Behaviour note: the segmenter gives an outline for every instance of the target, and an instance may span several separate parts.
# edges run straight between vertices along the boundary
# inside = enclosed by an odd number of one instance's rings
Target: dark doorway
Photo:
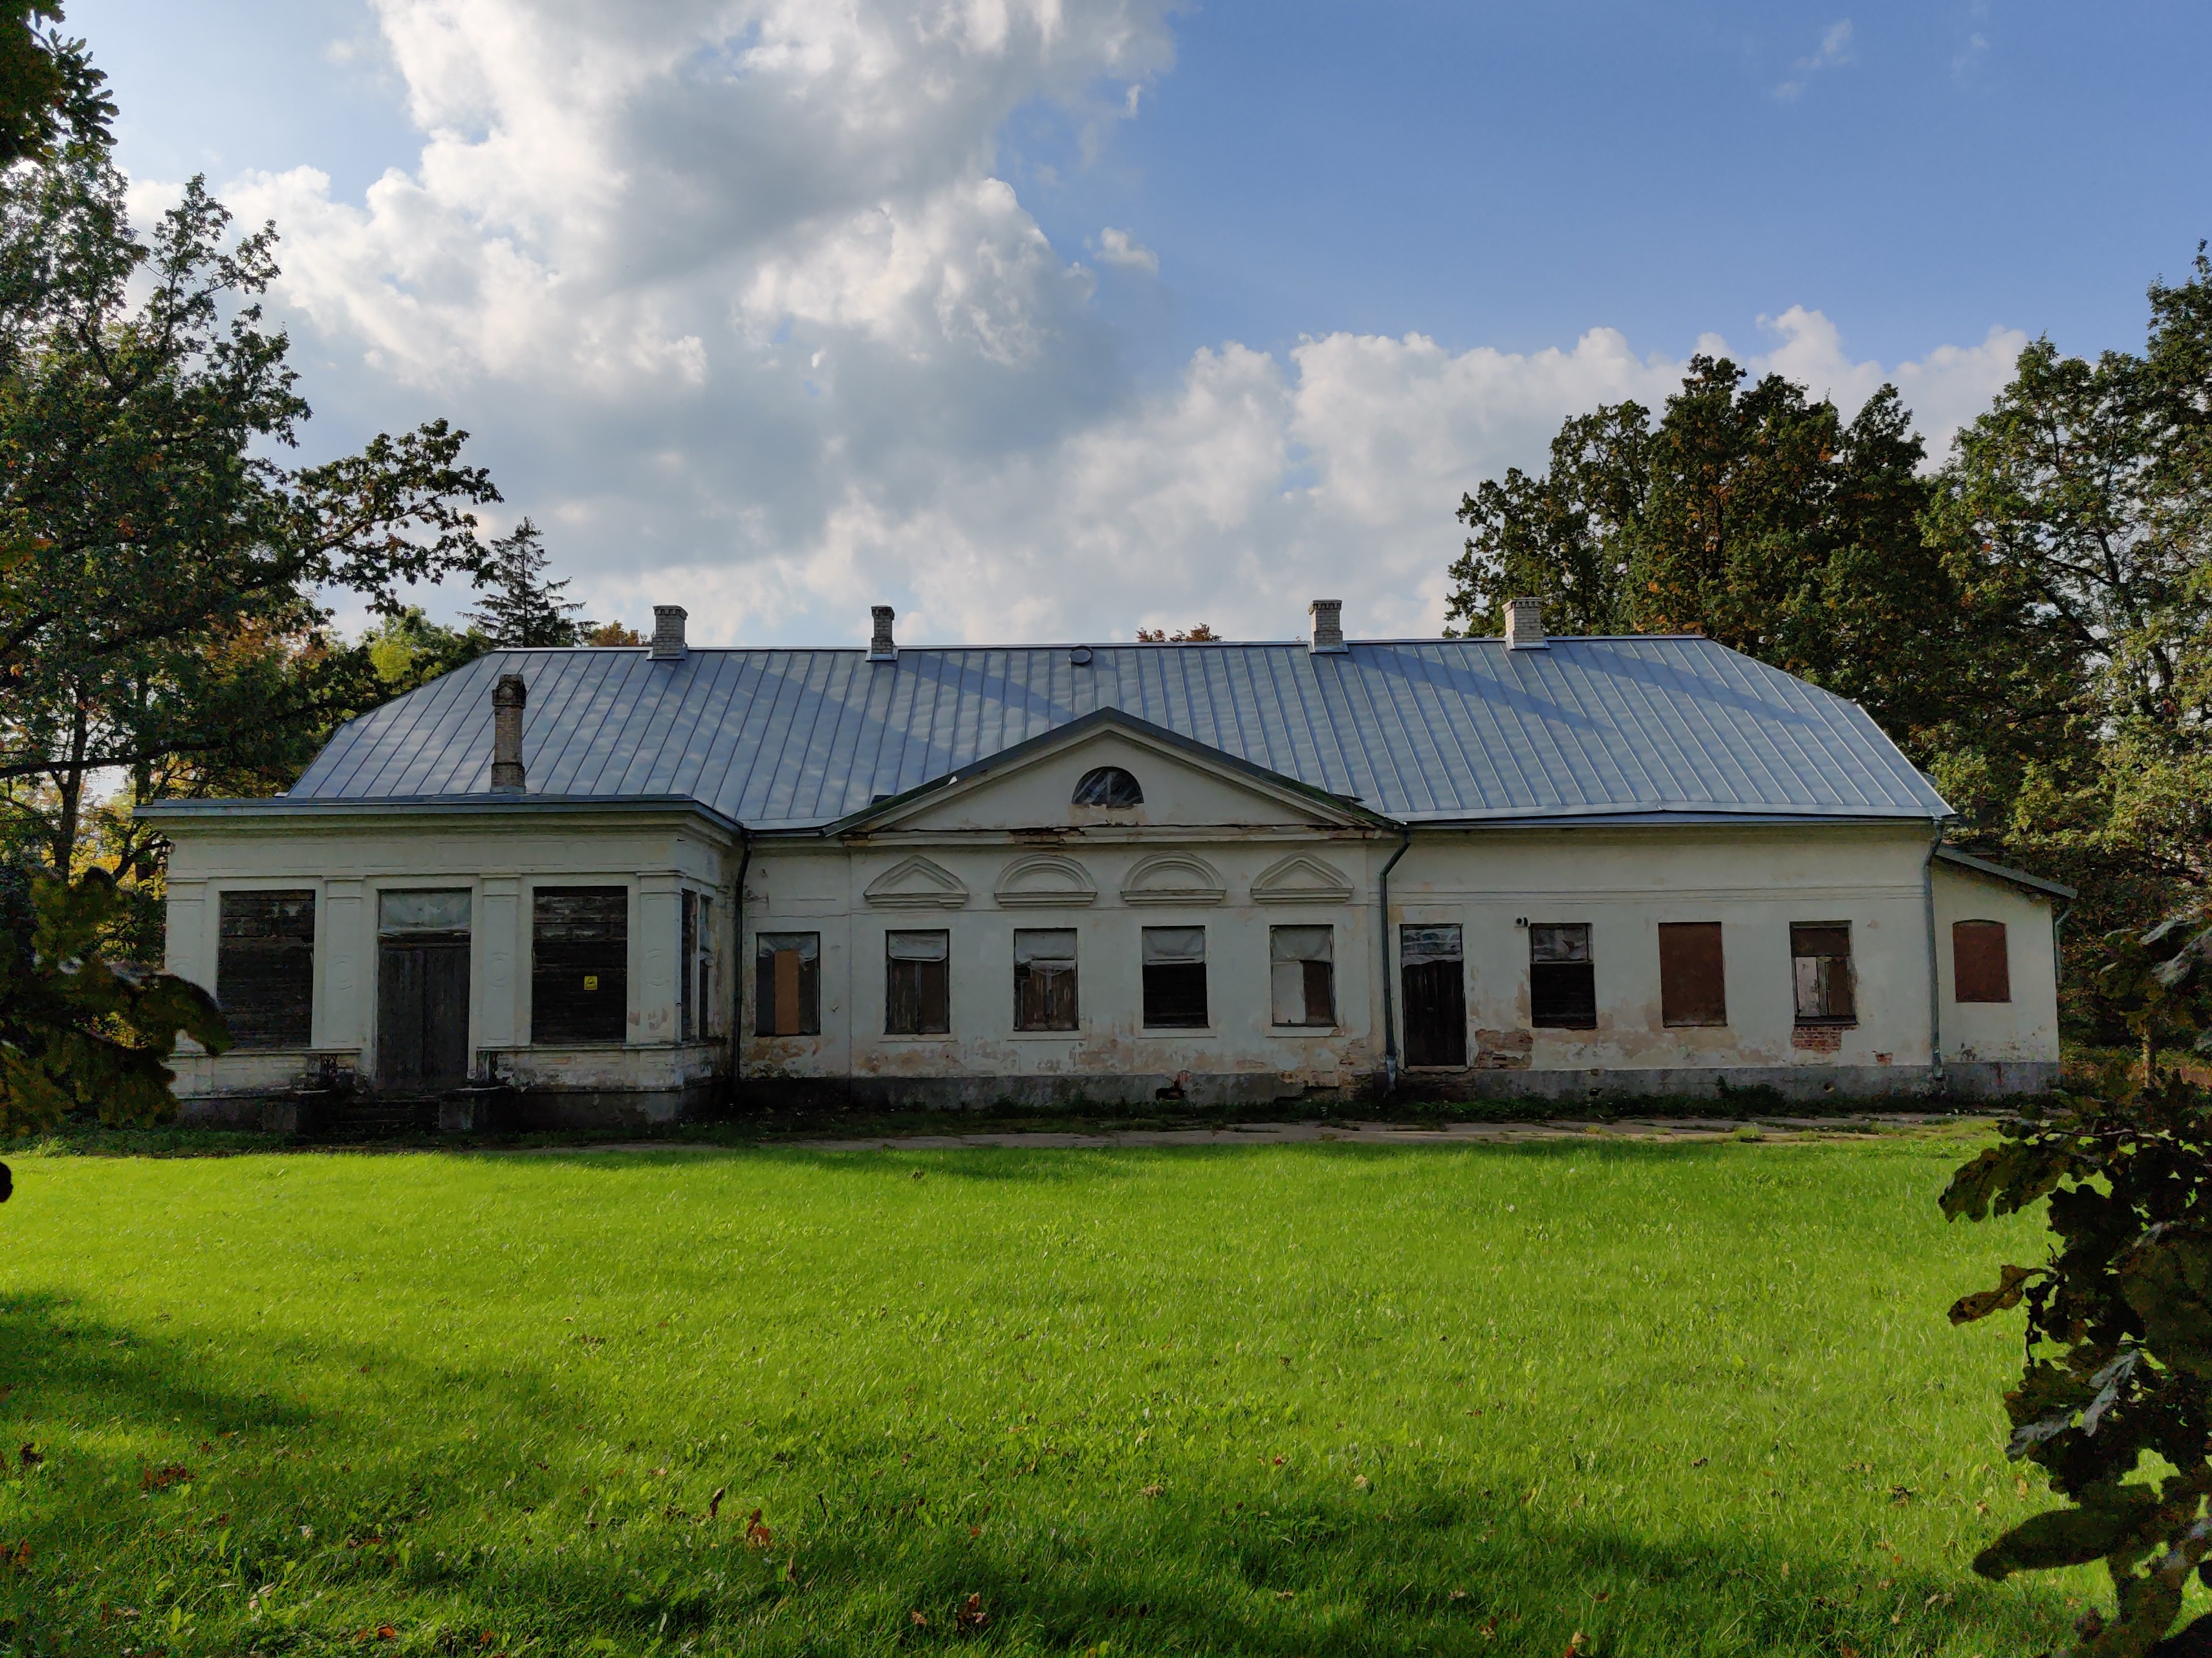
[[[1455,926],[1401,926],[1401,935],[1406,1063],[1410,1066],[1463,1067],[1467,1062],[1467,1023],[1461,928]]]
[[[464,1085],[469,1073],[470,895],[465,891],[384,892],[380,896],[378,976],[378,1086],[385,1090],[411,1093],[441,1093]]]

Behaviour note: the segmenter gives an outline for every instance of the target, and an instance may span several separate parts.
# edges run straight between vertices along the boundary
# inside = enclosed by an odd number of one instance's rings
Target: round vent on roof
[[[1073,796],[1073,805],[1112,808],[1132,808],[1141,805],[1145,797],[1135,777],[1118,767],[1102,767],[1086,773],[1078,784]]]

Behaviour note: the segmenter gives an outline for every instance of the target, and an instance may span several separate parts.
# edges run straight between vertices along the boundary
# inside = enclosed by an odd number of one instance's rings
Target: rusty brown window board
[[[1716,1027],[1727,1025],[1723,929],[1720,922],[1660,923],[1657,928],[1662,1022],[1666,1027]]]
[[[756,938],[756,1035],[765,1037],[806,1035],[819,1034],[819,975],[820,934],[813,932],[763,932]]]
[[[2010,999],[2008,938],[2005,923],[1986,920],[1960,920],[1953,924],[1954,999],[1960,1003],[2008,1003]]]

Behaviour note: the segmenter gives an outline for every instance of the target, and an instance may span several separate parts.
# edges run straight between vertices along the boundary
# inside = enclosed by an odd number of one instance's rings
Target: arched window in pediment
[[[1132,808],[1144,804],[1143,792],[1136,779],[1123,768],[1109,766],[1095,768],[1085,774],[1078,784],[1073,796],[1073,805],[1110,808]]]

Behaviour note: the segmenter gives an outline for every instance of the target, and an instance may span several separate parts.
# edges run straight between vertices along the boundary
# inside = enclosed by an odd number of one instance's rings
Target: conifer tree
[[[570,647],[579,644],[579,626],[573,616],[582,605],[562,598],[568,581],[548,581],[544,577],[550,557],[542,546],[542,533],[526,515],[509,536],[492,539],[478,587],[486,593],[480,609],[467,613],[467,619],[499,647],[509,648]]]

